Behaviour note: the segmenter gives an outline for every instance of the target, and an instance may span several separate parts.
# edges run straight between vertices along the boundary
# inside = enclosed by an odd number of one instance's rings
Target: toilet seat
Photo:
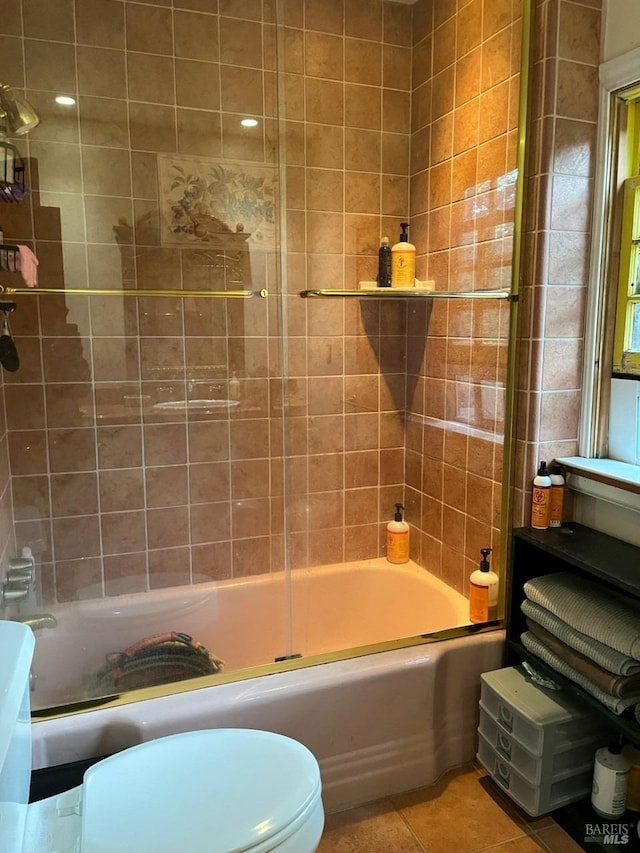
[[[315,853],[325,824],[318,763],[306,747],[291,738],[265,731],[244,729],[213,729],[177,734],[140,744],[99,762],[86,772],[82,784],[61,794],[27,804],[31,771],[31,727],[29,701],[29,672],[34,646],[33,634],[25,625],[0,620],[0,783],[0,853],[208,853]]]
[[[83,779],[81,853],[176,853],[185,849],[192,853],[243,853],[264,853],[280,845],[308,822],[317,822],[319,809],[322,820],[321,786],[317,761],[306,748],[290,738],[258,730],[218,729],[177,734],[133,747],[100,762],[87,771]]]

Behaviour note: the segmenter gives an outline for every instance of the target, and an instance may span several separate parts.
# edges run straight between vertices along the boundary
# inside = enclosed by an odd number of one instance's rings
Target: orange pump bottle
[[[408,562],[410,553],[410,531],[408,523],[403,519],[404,505],[396,503],[396,510],[393,521],[390,521],[387,525],[387,559],[390,563],[401,564]]]
[[[470,622],[475,623],[481,623],[497,619],[497,612],[499,581],[498,575],[491,570],[488,558],[492,548],[483,548],[481,552],[482,558],[477,569],[470,575],[470,590],[469,594]]]

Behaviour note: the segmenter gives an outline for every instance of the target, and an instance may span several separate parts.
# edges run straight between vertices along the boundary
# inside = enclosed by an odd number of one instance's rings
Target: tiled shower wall
[[[282,551],[282,442],[269,419],[270,405],[281,412],[278,347],[269,344],[282,338],[278,311],[261,298],[236,302],[182,299],[20,295],[13,325],[22,361],[20,372],[7,378],[6,405],[17,541],[34,547],[42,561],[45,599],[70,600],[270,570]],[[40,287],[254,289],[274,285],[275,240],[249,254],[205,245],[179,249],[161,240],[158,154],[245,164],[275,168],[276,63],[274,13],[270,3],[195,2],[138,4],[111,0],[60,0],[54,4],[26,0],[3,3],[0,43],[0,79],[25,91],[43,121],[20,145],[28,159],[32,191],[28,203],[4,206],[0,219],[6,241],[33,245],[40,260]],[[153,408],[155,403],[197,397],[233,398],[240,397],[232,422],[228,411],[207,416],[166,415]],[[245,131],[238,123],[248,113],[260,119],[257,130]],[[59,107],[52,98],[60,93],[75,97],[74,107]]]
[[[291,1],[286,4],[284,39],[287,102],[285,143],[287,223],[287,348],[291,391],[287,425],[291,556],[294,567],[377,556],[382,550],[384,523],[390,519],[395,503],[404,501],[405,307],[397,301],[374,305],[356,300],[301,300],[297,293],[304,288],[357,288],[359,281],[375,279],[380,236],[396,234],[408,211],[409,183],[411,52],[411,8],[402,4],[352,1],[317,4]],[[294,406],[297,394],[304,405]]]
[[[589,270],[591,208],[594,185],[598,108],[598,66],[600,59],[601,0],[538,0],[535,10],[536,22],[532,61],[532,93],[525,223],[525,245],[520,323],[520,364],[518,382],[514,515],[514,525],[529,524],[532,479],[539,460],[576,455],[580,410],[585,308]],[[571,507],[567,506],[566,517],[571,518]]]
[[[418,247],[418,278],[434,280],[436,289],[458,291],[510,289],[511,277],[523,4],[511,0],[431,3],[420,0],[414,8],[412,115],[411,210],[414,240]],[[458,590],[465,590],[469,574],[477,565],[482,547],[493,547],[493,565],[500,566],[500,518],[502,487],[504,415],[509,309],[507,302],[493,301],[447,300],[410,311],[408,345],[407,504],[419,530],[419,561],[439,567],[443,578]]]
[[[395,501],[406,500],[414,531],[413,556],[460,588],[478,548],[491,536],[500,492],[496,379],[502,381],[506,310],[408,310],[401,302],[306,301],[297,294],[306,287],[350,287],[374,278],[380,236],[395,238],[412,196],[413,240],[419,245],[420,273],[444,289],[508,284],[510,231],[498,233],[510,216],[511,185],[496,182],[511,169],[517,54],[510,3],[497,14],[476,4],[419,4],[415,7],[389,2],[287,0],[280,35],[270,3],[187,0],[178,5],[100,0],[56,0],[55,8],[34,0],[6,0],[0,27],[1,79],[25,91],[44,120],[24,144],[35,188],[29,203],[1,211],[5,240],[32,244],[40,258],[40,286],[181,288],[238,287],[237,274],[202,250],[169,248],[161,242],[156,155],[167,153],[275,165],[280,144],[286,209],[284,309],[281,314],[274,244],[252,254],[241,285],[271,288],[272,297],[236,303],[204,300],[20,297],[14,323],[24,367],[7,385],[7,416],[18,544],[37,545],[47,568],[45,590],[50,599],[68,600],[280,569],[283,565],[285,508],[291,566],[302,566],[377,556]],[[168,418],[150,410],[154,402],[200,395],[230,397],[233,372],[239,379],[240,404],[230,415]],[[277,121],[276,48],[285,72],[280,128]],[[74,95],[79,103],[66,111],[52,104],[52,94]],[[246,111],[262,120],[256,133],[237,129]],[[473,89],[479,59],[486,70],[482,91]],[[472,24],[474,14],[482,14],[483,29]],[[437,161],[425,169],[429,148]]]

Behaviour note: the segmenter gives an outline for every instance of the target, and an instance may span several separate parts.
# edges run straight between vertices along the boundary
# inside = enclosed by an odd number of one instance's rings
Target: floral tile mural
[[[275,230],[277,186],[277,176],[275,168],[209,158],[171,155],[158,155],[158,166],[161,219],[161,240],[163,245],[181,247],[191,246],[226,247],[239,241],[266,251],[275,248]]]

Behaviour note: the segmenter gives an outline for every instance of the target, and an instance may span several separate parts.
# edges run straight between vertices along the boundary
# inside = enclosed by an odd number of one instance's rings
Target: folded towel
[[[588,658],[571,648],[533,620],[527,618],[527,624],[531,632],[564,661],[606,693],[617,698],[640,694],[640,674],[627,677],[617,675],[606,670],[596,664]]]
[[[26,245],[18,245],[19,252],[18,263],[18,267],[25,282],[28,287],[36,287],[38,282],[38,276],[37,269],[39,262],[35,254]]]
[[[566,572],[538,577],[526,582],[523,587],[526,597],[550,611],[575,629],[626,655],[640,661],[640,612],[620,598],[608,592],[606,588]]]
[[[624,676],[640,674],[640,662],[639,662],[584,634],[577,631],[565,622],[541,606],[526,599],[521,603],[521,609],[526,616],[532,619],[568,646],[585,656],[607,671]]]
[[[527,650],[531,652],[555,670],[580,686],[611,711],[617,715],[621,715],[624,711],[640,703],[640,694],[623,698],[613,697],[603,691],[589,679],[584,676],[560,658],[537,637],[531,632],[526,632],[521,635],[521,641]]]

